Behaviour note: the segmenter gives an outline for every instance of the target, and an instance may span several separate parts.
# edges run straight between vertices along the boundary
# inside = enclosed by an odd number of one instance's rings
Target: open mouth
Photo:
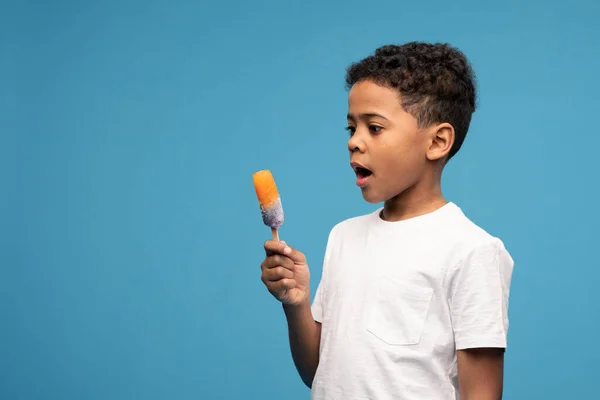
[[[372,171],[362,165],[352,161],[351,165],[357,177],[356,184],[361,187],[364,187],[367,183],[372,174],[373,174]]]
[[[371,171],[363,167],[355,167],[355,169],[354,169],[357,176],[357,178],[362,179],[370,176],[372,173]]]

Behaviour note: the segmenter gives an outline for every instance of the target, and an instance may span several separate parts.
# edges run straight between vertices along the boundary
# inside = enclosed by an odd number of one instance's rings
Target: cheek
[[[386,149],[378,157],[381,161],[381,165],[383,165],[385,173],[390,181],[402,181],[411,180],[416,176],[418,176],[420,172],[425,160],[421,145],[414,140],[410,141],[405,141],[393,144],[387,144],[382,149]]]
[[[413,164],[417,153],[415,147],[407,143],[400,142],[388,145],[383,148],[383,151],[379,158],[380,158],[388,171],[396,171],[399,169],[406,168]]]

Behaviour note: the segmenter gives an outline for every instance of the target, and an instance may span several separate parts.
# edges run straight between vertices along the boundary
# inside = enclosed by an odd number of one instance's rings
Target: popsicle
[[[281,201],[272,173],[268,170],[261,170],[253,174],[254,187],[259,201],[262,216],[264,224],[270,227],[272,231],[273,240],[279,240],[278,229],[284,223],[284,216]]]

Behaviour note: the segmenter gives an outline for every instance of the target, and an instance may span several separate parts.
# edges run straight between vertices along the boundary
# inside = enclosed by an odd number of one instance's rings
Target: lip
[[[366,186],[368,182],[371,177],[372,176],[368,176],[364,177],[357,177],[356,181],[356,185],[360,187],[362,187]]]
[[[354,171],[356,172],[357,168],[363,168],[369,170],[370,170],[369,168],[357,162],[351,162],[350,164]]]
[[[357,174],[356,185],[360,187],[365,187],[372,175],[372,172],[371,175],[367,176],[358,176]],[[350,164],[356,174],[358,168],[362,168],[371,171],[370,168],[367,167],[357,162],[351,162]]]

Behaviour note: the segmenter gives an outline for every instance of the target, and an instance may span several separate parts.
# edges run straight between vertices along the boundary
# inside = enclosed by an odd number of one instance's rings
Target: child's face
[[[348,128],[351,134],[348,144],[351,161],[357,174],[357,185],[361,188],[364,199],[371,203],[385,202],[417,184],[423,174],[427,164],[426,152],[430,144],[429,136],[419,129],[416,118],[404,110],[401,106],[399,95],[395,90],[378,85],[370,81],[360,81],[351,88],[348,99]],[[368,170],[357,169],[356,163]]]

